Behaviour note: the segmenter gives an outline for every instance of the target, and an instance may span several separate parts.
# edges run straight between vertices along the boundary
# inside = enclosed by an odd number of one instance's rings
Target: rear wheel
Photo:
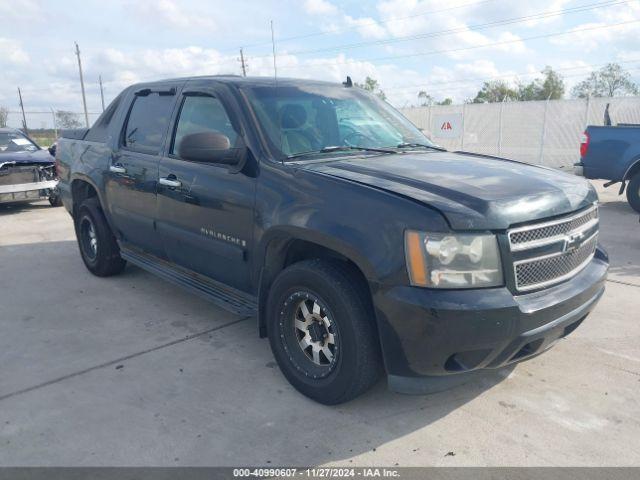
[[[382,370],[375,324],[366,286],[361,283],[347,264],[316,259],[297,263],[284,270],[276,279],[271,289],[267,307],[269,339],[273,353],[284,375],[295,388],[305,395],[321,403],[334,404],[345,402],[363,393],[377,381]]]
[[[93,197],[86,200],[79,206],[75,220],[75,229],[81,255],[86,266],[93,274],[103,277],[119,274],[124,269],[126,262],[120,256],[119,247],[99,205],[97,198]]]
[[[632,208],[638,212],[640,212],[640,171],[631,178],[627,186],[626,191],[627,199]]]

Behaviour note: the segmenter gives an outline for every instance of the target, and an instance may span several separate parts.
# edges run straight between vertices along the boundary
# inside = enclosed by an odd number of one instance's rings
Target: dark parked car
[[[7,128],[0,128],[0,203],[31,201],[48,198],[52,206],[62,205],[58,194],[54,158],[51,151],[42,149],[30,138],[18,130]]]
[[[592,310],[603,293],[609,260],[598,244],[597,194],[586,180],[549,169],[481,155],[448,152],[434,145],[392,107],[347,81],[343,84],[266,78],[200,77],[134,85],[117,97],[91,129],[60,140],[57,154],[63,202],[73,217],[81,256],[88,269],[99,277],[118,274],[128,261],[204,296],[239,315],[255,316],[259,335],[268,336],[274,356],[287,379],[303,394],[326,404],[342,403],[364,392],[386,371],[391,389],[406,392],[427,392],[460,381],[478,370],[501,367],[535,356],[575,329]]]
[[[609,180],[606,186],[621,183],[619,194],[624,193],[625,189],[628,202],[635,211],[640,212],[640,124],[619,124],[615,126],[589,126],[584,133],[580,149],[581,159],[575,166],[575,173],[590,179],[600,179]]]

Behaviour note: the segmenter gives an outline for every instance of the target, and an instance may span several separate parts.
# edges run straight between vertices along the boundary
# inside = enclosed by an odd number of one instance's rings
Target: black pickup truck
[[[498,368],[540,354],[579,325],[602,296],[609,259],[598,243],[597,193],[584,178],[500,158],[440,149],[390,106],[347,81],[343,84],[296,80],[212,76],[136,84],[121,93],[91,128],[60,139],[56,157],[63,203],[73,217],[81,255],[88,269],[99,277],[118,274],[128,261],[193,291],[238,314],[256,318],[258,335],[268,338],[283,375],[302,393],[322,403],[337,404],[361,394],[386,372],[390,388],[403,392],[429,392],[457,383],[479,370]]]

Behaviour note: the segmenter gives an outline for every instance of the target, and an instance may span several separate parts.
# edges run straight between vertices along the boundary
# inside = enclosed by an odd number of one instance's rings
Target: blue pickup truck
[[[580,149],[581,159],[579,163],[575,164],[575,173],[590,179],[600,179],[609,180],[605,186],[621,183],[619,194],[623,194],[626,188],[627,200],[633,209],[640,212],[640,124],[619,124],[615,126],[589,126],[584,133]]]

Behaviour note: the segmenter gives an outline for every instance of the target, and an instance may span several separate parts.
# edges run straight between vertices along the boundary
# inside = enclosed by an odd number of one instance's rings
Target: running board
[[[121,257],[132,264],[195,293],[231,312],[241,316],[255,316],[257,312],[257,305],[255,297],[211,279],[192,271],[175,265],[152,255],[130,248],[121,245]]]

